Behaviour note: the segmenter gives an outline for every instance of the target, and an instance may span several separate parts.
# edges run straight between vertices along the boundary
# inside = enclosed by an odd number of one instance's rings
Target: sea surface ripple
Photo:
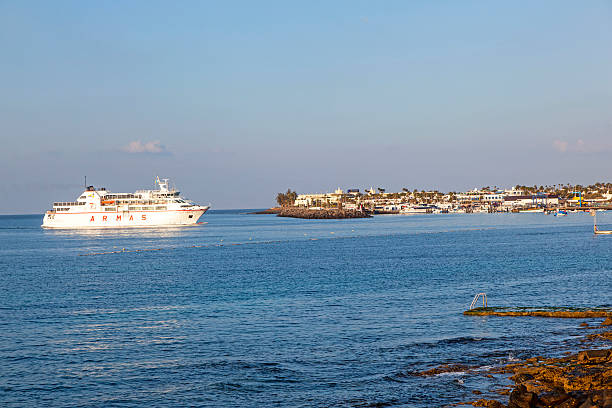
[[[264,215],[247,215],[242,211],[212,211],[201,218],[208,223],[197,227],[142,230],[53,231],[40,229],[42,216],[0,216],[0,405],[4,407],[41,406],[83,407],[266,406],[363,406],[434,407],[474,399],[473,390],[487,390],[507,384],[506,378],[469,375],[461,371],[423,378],[414,374],[441,364],[463,364],[480,370],[534,354],[557,354],[574,347],[583,331],[572,319],[469,317],[461,315],[477,292],[486,292],[491,306],[599,306],[612,304],[612,236],[593,236],[591,217],[582,213],[559,218],[540,214],[499,214],[389,216],[352,220],[297,220]],[[600,221],[612,223],[612,215],[602,214]]]

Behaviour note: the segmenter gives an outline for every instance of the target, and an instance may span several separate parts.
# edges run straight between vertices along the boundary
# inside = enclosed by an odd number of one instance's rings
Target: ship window
[[[105,207],[105,211],[116,211],[116,207]]]
[[[153,207],[145,206],[146,207],[142,207],[142,210],[148,211],[149,210],[153,210]]]
[[[167,210],[167,206],[158,206],[154,209],[159,210]]]
[[[191,214],[190,213],[189,218],[193,218],[193,214]]]

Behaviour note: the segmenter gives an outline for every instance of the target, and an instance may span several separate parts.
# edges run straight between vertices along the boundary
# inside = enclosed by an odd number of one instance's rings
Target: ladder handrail
[[[482,296],[482,300],[483,306],[481,306],[487,308],[487,297],[486,293],[482,292],[477,294],[476,294],[470,306],[470,310],[474,308],[479,298]]]

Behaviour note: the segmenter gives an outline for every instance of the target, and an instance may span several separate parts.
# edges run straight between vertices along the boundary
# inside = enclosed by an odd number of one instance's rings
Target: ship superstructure
[[[95,188],[89,185],[82,194],[73,202],[54,202],[52,210],[46,211],[43,220],[42,228],[97,228],[120,227],[157,227],[191,225],[196,224],[201,216],[208,210],[210,206],[200,206],[180,196],[180,192],[170,188],[168,179],[161,179],[157,177],[155,181],[158,190],[139,190],[133,193],[112,193],[104,188]]]

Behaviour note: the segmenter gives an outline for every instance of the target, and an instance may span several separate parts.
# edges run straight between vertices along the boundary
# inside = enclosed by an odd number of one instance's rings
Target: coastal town
[[[307,194],[298,194],[292,190],[276,195],[280,213],[302,213],[307,210],[312,213],[317,211],[328,213],[334,210],[348,214],[361,213],[369,215],[376,214],[431,214],[454,213],[484,213],[511,212],[515,213],[536,212],[563,214],[573,211],[582,211],[594,209],[612,209],[612,183],[596,183],[588,186],[564,184],[537,186],[516,185],[508,189],[487,186],[463,192],[442,192],[435,190],[428,191],[404,188],[399,192],[388,192],[383,188],[370,188],[363,190],[353,188],[345,190],[338,188],[334,192]]]

